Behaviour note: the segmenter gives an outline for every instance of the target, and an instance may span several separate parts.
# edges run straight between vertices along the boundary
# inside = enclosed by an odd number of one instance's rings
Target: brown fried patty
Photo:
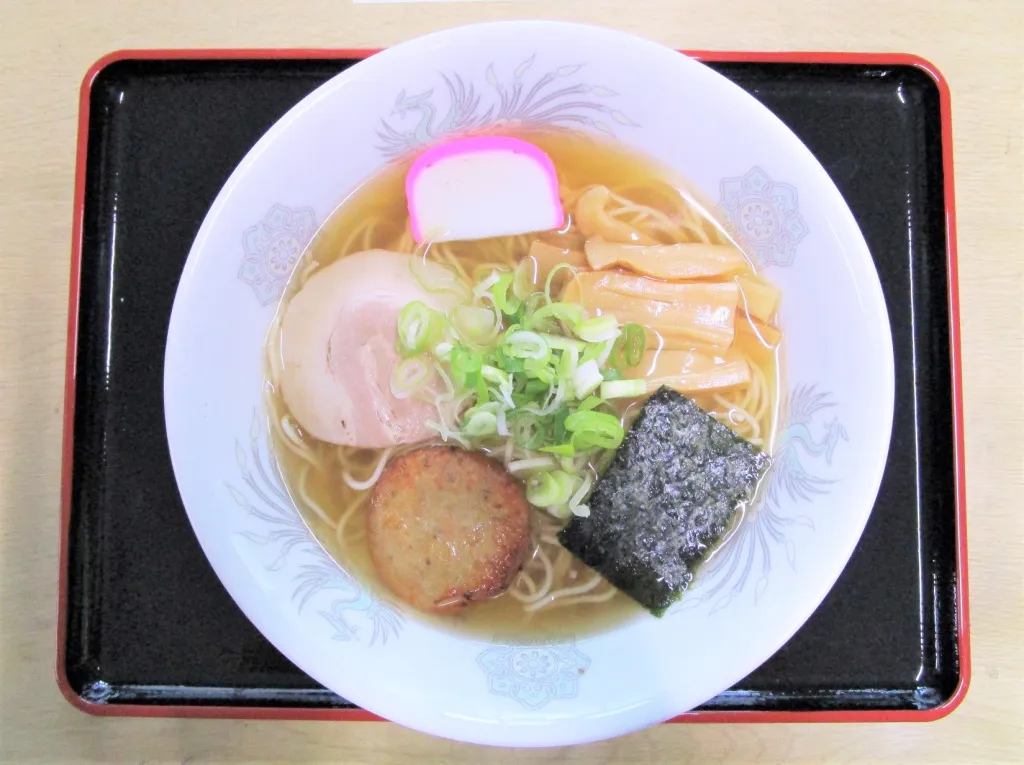
[[[368,545],[377,573],[396,596],[423,612],[449,613],[461,609],[470,602],[494,597],[505,591],[521,567],[530,545],[530,511],[523,487],[497,463],[480,454],[447,447],[426,447],[399,456],[387,467],[373,489],[368,520]]]

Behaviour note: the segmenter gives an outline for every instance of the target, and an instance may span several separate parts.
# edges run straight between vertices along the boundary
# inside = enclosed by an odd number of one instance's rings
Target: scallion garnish
[[[560,518],[589,513],[585,503],[593,485],[593,466],[602,466],[624,438],[623,424],[608,402],[615,399],[639,397],[646,392],[643,380],[622,379],[625,369],[639,365],[647,343],[644,329],[634,322],[620,326],[613,315],[589,316],[582,305],[557,300],[552,292],[553,278],[562,271],[576,272],[569,263],[556,266],[539,286],[533,260],[525,259],[513,270],[484,265],[473,271],[475,283],[445,283],[441,288],[465,297],[445,315],[418,301],[407,305],[399,315],[397,347],[403,358],[390,381],[396,397],[420,396],[442,411],[457,410],[431,425],[442,438],[473,448],[504,449],[510,472],[526,480],[528,501]]]

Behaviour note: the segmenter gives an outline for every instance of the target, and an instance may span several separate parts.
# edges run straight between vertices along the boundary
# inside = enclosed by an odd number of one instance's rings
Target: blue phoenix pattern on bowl
[[[710,613],[720,611],[745,590],[750,575],[760,573],[751,593],[755,604],[768,587],[774,551],[782,547],[790,567],[796,569],[796,545],[787,535],[792,527],[799,526],[815,531],[814,519],[804,514],[784,515],[782,500],[788,499],[787,505],[792,507],[829,492],[836,480],[822,476],[820,470],[831,465],[836,450],[841,442],[850,440],[846,431],[836,415],[826,420],[823,415],[837,406],[830,393],[820,391],[813,385],[797,385],[788,396],[783,409],[785,419],[781,427],[772,464],[760,488],[760,499],[719,555],[714,556],[697,578],[693,587],[670,612],[675,613],[714,600]]]
[[[263,527],[262,533],[242,532],[241,536],[254,543],[275,551],[276,555],[265,567],[270,571],[280,571],[291,556],[297,556],[301,562],[294,577],[293,600],[300,611],[318,595],[330,592],[340,593],[325,607],[318,608],[318,612],[333,628],[335,641],[361,641],[361,626],[350,621],[355,614],[371,629],[368,645],[386,644],[390,638],[398,638],[405,620],[397,609],[382,601],[345,571],[319,544],[302,518],[289,494],[272,453],[268,437],[262,434],[259,413],[254,413],[248,439],[235,441],[235,453],[242,488],[227,483],[231,498]]]
[[[498,74],[492,62],[483,73],[486,85],[479,87],[469,78],[457,73],[437,73],[447,92],[444,102],[435,94],[436,87],[412,95],[403,89],[398,95],[388,119],[382,119],[377,134],[380,141],[378,148],[387,158],[395,158],[451,134],[500,125],[516,126],[523,125],[589,128],[614,137],[614,126],[638,127],[636,123],[623,113],[602,102],[619,94],[609,87],[568,79],[584,68],[584,64],[568,64],[532,77],[530,71],[537,56],[532,55],[517,66],[510,77]]]

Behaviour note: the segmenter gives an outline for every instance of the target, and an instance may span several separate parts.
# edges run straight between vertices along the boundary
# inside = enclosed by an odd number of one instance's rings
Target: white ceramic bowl
[[[166,425],[177,481],[193,527],[213,568],[239,606],[272,643],[315,680],[372,712],[416,729],[455,739],[512,746],[562,745],[619,735],[683,713],[728,688],[772,655],[814,611],[843,569],[869,516],[885,464],[892,420],[894,374],[887,312],[871,257],[851,213],[827,174],[797,138],[753,98],[710,69],[667,48],[615,31],[564,23],[509,22],[459,28],[422,37],[373,56],[323,85],[287,113],[252,149],[226,183],[200,229],[178,288],[167,342],[165,378]],[[260,395],[263,341],[278,298],[306,243],[342,198],[392,158],[463,127],[499,120],[555,123],[615,136],[682,174],[733,228],[767,276],[784,290],[781,323],[786,333],[784,412],[768,498],[699,578],[695,587],[663,619],[645,618],[598,636],[557,642],[466,639],[432,629],[376,596],[324,554],[287,498],[268,453]]]

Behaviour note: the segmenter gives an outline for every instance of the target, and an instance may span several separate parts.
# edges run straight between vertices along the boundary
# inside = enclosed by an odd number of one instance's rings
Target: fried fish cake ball
[[[474,601],[490,599],[506,591],[521,567],[531,544],[529,507],[523,486],[499,464],[478,453],[447,447],[424,447],[397,457],[385,470],[373,489],[367,523],[369,551],[378,575],[397,597],[424,612],[455,613]]]

